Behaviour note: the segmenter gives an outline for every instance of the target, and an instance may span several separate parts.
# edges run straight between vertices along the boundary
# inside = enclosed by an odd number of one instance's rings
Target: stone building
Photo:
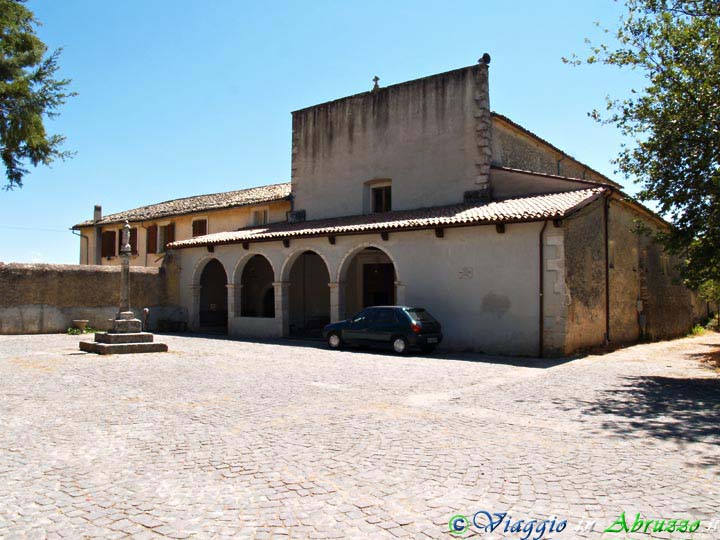
[[[119,265],[120,232],[126,219],[131,223],[131,266],[159,267],[162,263],[166,252],[166,245],[176,240],[182,240],[211,233],[284,221],[290,208],[290,183],[282,183],[234,191],[176,199],[103,216],[101,206],[95,206],[93,219],[76,224],[72,228],[80,235],[80,264],[107,265]]]
[[[325,323],[348,317],[367,305],[400,304],[426,307],[444,324],[445,348],[517,355],[561,355],[604,343],[630,343],[643,337],[658,338],[683,334],[704,311],[691,293],[673,281],[673,264],[657,246],[635,232],[637,219],[651,227],[667,227],[664,221],[620,192],[619,185],[509,119],[490,111],[488,85],[489,56],[485,55],[477,65],[366,92],[293,112],[291,190],[287,220],[177,239],[169,245],[179,272],[179,296],[193,330],[213,326],[238,337],[273,337],[318,334]]]

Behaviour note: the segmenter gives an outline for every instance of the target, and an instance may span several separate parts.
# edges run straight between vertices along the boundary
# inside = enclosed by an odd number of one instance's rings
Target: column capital
[[[330,289],[335,289],[339,288],[342,284],[341,282],[334,282],[330,281],[332,282],[328,282],[328,287],[332,288]]]
[[[236,285],[233,283],[229,283],[225,285],[228,290],[234,290],[236,287],[241,289],[242,285]]]
[[[276,281],[272,283],[274,287],[285,286],[289,286],[290,282],[291,281]]]

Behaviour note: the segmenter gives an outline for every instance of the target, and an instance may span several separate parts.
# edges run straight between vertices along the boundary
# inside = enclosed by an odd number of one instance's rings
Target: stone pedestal
[[[110,354],[123,354],[157,352],[165,352],[169,350],[165,343],[154,343],[154,334],[142,331],[142,322],[134,316],[132,311],[119,312],[113,323],[111,332],[96,332],[94,342],[80,342],[79,346],[82,351],[105,355]]]

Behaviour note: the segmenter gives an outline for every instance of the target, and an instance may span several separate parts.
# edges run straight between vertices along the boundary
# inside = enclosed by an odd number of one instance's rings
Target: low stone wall
[[[83,265],[9,264],[0,263],[0,334],[54,333],[67,331],[74,319],[87,319],[91,327],[105,330],[110,327],[110,321],[116,314],[120,299],[120,267]],[[130,305],[139,317],[144,307],[150,308],[150,328],[156,328],[165,321],[186,321],[187,316],[184,310],[178,306],[170,285],[176,280],[168,278],[166,268],[132,267],[130,275]]]

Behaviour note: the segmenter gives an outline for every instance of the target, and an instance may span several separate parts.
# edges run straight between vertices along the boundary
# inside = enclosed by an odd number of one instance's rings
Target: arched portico
[[[331,320],[330,313],[330,272],[325,259],[317,252],[313,250],[298,250],[287,259],[281,272],[282,280],[279,284],[283,289],[280,294],[280,303],[283,309],[283,334],[290,336],[296,336],[319,337],[324,326]]]
[[[356,246],[344,256],[338,268],[337,281],[337,318],[342,319],[350,317],[365,307],[376,305],[385,305],[404,304],[405,300],[404,288],[398,274],[397,265],[389,253],[377,245],[368,243]]]
[[[200,261],[195,267],[192,284],[193,300],[191,328],[196,330],[227,333],[228,311],[227,274],[222,263],[216,258],[209,257]]]

